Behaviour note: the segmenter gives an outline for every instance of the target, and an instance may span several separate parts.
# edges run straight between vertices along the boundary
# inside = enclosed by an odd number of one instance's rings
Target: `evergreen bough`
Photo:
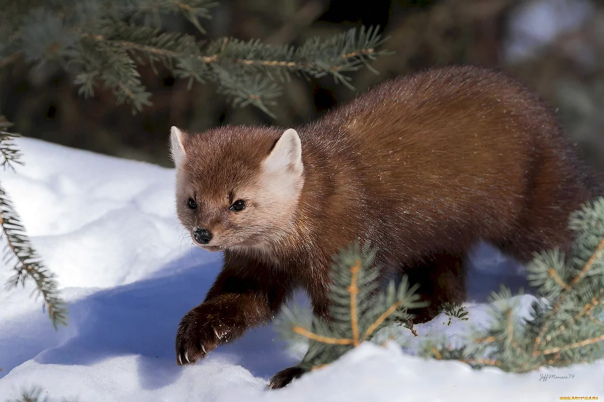
[[[33,386],[22,390],[20,395],[18,399],[10,399],[6,402],[51,402],[55,401],[48,396],[48,392],[44,392],[42,388],[38,386]],[[59,400],[62,402],[77,402],[80,400],[76,398],[65,398],[63,397]]]
[[[569,226],[575,233],[574,247],[568,256],[557,250],[539,253],[527,267],[529,283],[536,288],[540,297],[532,303],[529,319],[519,318],[519,298],[513,299],[509,289],[503,288],[492,296],[491,319],[488,325],[475,328],[466,346],[455,349],[442,345],[433,345],[425,348],[425,355],[445,359],[451,358],[464,360],[475,367],[494,366],[510,372],[526,372],[546,366],[566,366],[577,363],[590,362],[604,356],[604,197],[585,204],[582,208],[571,215]]]
[[[336,255],[330,271],[331,288],[328,294],[330,302],[329,311],[330,321],[316,315],[311,318],[300,309],[290,309],[285,307],[276,324],[278,329],[285,338],[295,342],[297,337],[309,341],[308,351],[299,366],[305,370],[310,370],[332,362],[351,349],[366,341],[381,343],[385,340],[375,336],[380,330],[394,324],[406,326],[412,328],[412,315],[407,312],[408,309],[422,307],[426,305],[415,292],[419,286],[410,286],[405,276],[397,288],[392,281],[384,292],[380,292],[379,267],[372,267],[376,252],[356,243]]]
[[[329,39],[311,38],[298,47],[268,45],[256,40],[244,41],[233,38],[223,38],[198,41],[194,35],[162,30],[162,15],[175,14],[184,16],[201,34],[205,33],[200,20],[210,19],[210,10],[218,4],[209,0],[125,0],[121,1],[101,0],[0,0],[0,69],[23,57],[27,63],[41,64],[53,60],[75,75],[75,83],[83,95],[92,97],[98,85],[111,89],[119,103],[128,103],[136,112],[149,103],[150,94],[142,83],[137,66],[148,63],[154,68],[159,62],[177,78],[188,80],[190,87],[193,82],[217,82],[219,91],[239,106],[254,105],[270,115],[269,107],[281,93],[283,84],[293,73],[308,77],[332,76],[336,82],[350,86],[350,78],[346,74],[357,70],[385,52],[377,50],[383,41],[376,28],[353,29]]]
[[[36,287],[35,294],[42,299],[44,308],[56,330],[58,325],[67,325],[67,308],[60,296],[54,274],[47,269],[31,245],[23,227],[20,223],[20,219],[4,189],[0,185],[0,225],[5,243],[4,258],[5,263],[12,265],[15,273],[6,284],[7,290],[20,284],[24,286],[28,280],[33,280]],[[17,135],[7,131],[11,124],[0,114],[0,153],[3,159],[1,164],[5,168],[14,169],[14,164],[21,164],[20,158],[21,154],[15,146],[13,140]]]
[[[35,386],[28,389],[24,389],[21,393],[20,397],[17,399],[11,399],[6,402],[50,402],[48,397],[45,395],[43,395],[43,390],[39,387]]]

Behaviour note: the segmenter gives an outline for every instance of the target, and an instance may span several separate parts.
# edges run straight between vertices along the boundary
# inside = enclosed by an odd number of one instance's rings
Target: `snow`
[[[28,139],[17,140],[27,165],[1,174],[0,181],[11,196],[33,242],[49,268],[55,272],[70,310],[70,325],[55,332],[40,308],[40,302],[30,298],[32,286],[0,293],[0,400],[19,397],[22,391],[38,385],[51,400],[109,401],[311,401],[510,401],[554,401],[563,396],[604,396],[604,362],[525,374],[509,374],[496,369],[473,370],[463,363],[426,360],[414,356],[422,337],[443,333],[451,343],[461,341],[469,323],[440,316],[428,324],[417,326],[420,338],[408,337],[408,346],[402,349],[392,343],[382,347],[366,343],[326,368],[311,372],[281,391],[267,391],[267,381],[274,373],[299,361],[301,348],[285,348],[271,326],[254,329],[234,343],[220,347],[205,360],[191,367],[177,367],[173,348],[176,329],[181,316],[201,301],[220,268],[220,256],[194,247],[176,219],[173,195],[174,171],[147,164],[111,158]],[[523,269],[483,244],[474,254],[468,285],[472,301],[467,304],[471,323],[482,322],[487,318],[484,298],[502,282],[517,288],[523,284]],[[0,265],[0,283],[12,275],[10,267]],[[544,373],[564,377],[542,381]],[[523,296],[521,303],[528,304],[533,296]]]

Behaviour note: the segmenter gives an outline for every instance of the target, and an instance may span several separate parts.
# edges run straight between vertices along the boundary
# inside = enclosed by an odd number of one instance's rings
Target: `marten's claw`
[[[203,358],[218,346],[220,339],[218,339],[212,326],[210,317],[206,314],[205,309],[196,308],[188,313],[182,320],[179,327],[176,339],[176,344],[177,364],[182,365],[193,364],[198,360]]]

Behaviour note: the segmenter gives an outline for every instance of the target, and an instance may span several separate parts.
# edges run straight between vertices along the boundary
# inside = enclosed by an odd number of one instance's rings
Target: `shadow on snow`
[[[201,256],[208,257],[208,253],[193,249],[187,255],[169,263],[159,274],[170,275],[141,281],[111,289],[100,291],[70,304],[70,322],[66,329],[62,328],[56,333],[39,321],[47,317],[31,315],[21,321],[30,323],[26,327],[38,328],[43,327],[43,331],[30,339],[19,339],[19,350],[8,354],[2,364],[6,374],[14,367],[32,358],[39,364],[91,365],[104,359],[120,355],[141,355],[138,360],[140,386],[149,389],[160,388],[176,380],[184,368],[176,365],[174,346],[177,327],[184,314],[201,302],[222,266],[219,260],[200,265]],[[285,353],[271,325],[252,330],[232,344],[222,346],[210,354],[208,359],[219,359],[242,365],[255,376],[269,377],[281,369],[296,362]],[[20,327],[19,334],[25,328]]]
[[[138,355],[139,379],[142,387],[148,389],[158,389],[176,380],[185,369],[176,365],[174,346],[176,330],[183,315],[201,302],[221,267],[221,260],[208,260],[209,254],[197,249],[192,249],[184,256],[166,265],[156,277],[111,289],[100,291],[70,304],[70,326],[57,332],[41,322],[47,318],[39,313],[17,318],[7,325],[20,335],[18,342],[0,340],[4,358],[2,376],[23,362],[32,359],[41,364],[91,365],[104,359],[120,355]],[[294,358],[285,353],[271,325],[250,330],[244,336],[231,344],[221,346],[209,355],[208,360],[219,359],[239,364],[256,376],[267,378],[282,369],[297,362]],[[522,269],[512,261],[500,257],[496,250],[481,244],[474,253],[469,266],[468,292],[470,300],[483,302],[490,291],[498,289],[501,282],[516,290],[526,283]]]

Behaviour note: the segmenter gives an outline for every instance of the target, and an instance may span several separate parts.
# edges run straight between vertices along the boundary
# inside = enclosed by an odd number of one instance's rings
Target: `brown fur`
[[[420,291],[432,305],[418,312],[420,322],[434,317],[441,303],[465,301],[464,262],[469,248],[484,239],[524,263],[537,251],[559,247],[567,250],[572,240],[567,225],[568,214],[593,195],[588,177],[558,125],[554,114],[530,91],[516,81],[500,73],[473,67],[455,67],[431,70],[384,83],[315,122],[297,129],[302,145],[303,185],[299,198],[287,199],[281,211],[278,201],[265,208],[271,196],[259,190],[258,175],[262,163],[284,130],[276,127],[225,127],[182,138],[186,156],[178,173],[178,214],[187,229],[200,224],[216,233],[218,247],[225,248],[224,268],[202,304],[184,316],[177,337],[177,353],[192,363],[222,342],[234,339],[250,327],[270,321],[295,287],[307,291],[316,314],[327,315],[328,269],[332,255],[355,240],[368,241],[379,250],[376,263],[385,268],[384,275],[402,271],[421,284]],[[250,206],[236,215],[227,209],[231,202],[245,196]],[[187,209],[186,201],[194,191],[201,205],[194,213]]]

